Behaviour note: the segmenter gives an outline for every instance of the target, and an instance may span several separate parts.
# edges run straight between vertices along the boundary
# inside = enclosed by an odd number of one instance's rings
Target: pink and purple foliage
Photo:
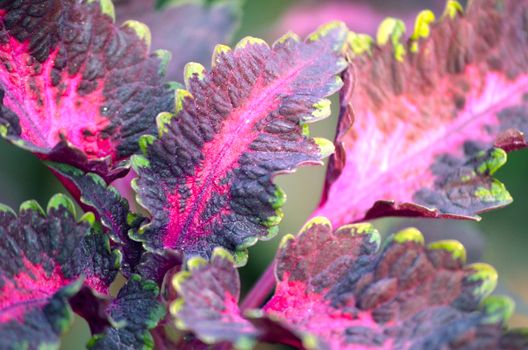
[[[523,33],[528,5],[524,2],[506,2],[503,7],[494,6],[494,1],[473,1],[465,12],[458,6],[451,4],[437,22],[431,23],[435,17],[429,12],[421,12],[410,40],[402,41],[403,27],[397,20],[389,19],[380,26],[376,44],[368,37],[353,34],[349,54],[352,64],[345,76],[346,88],[342,90],[342,112],[337,136],[338,150],[331,161],[324,197],[316,215],[328,216],[336,225],[389,215],[444,217],[473,217],[481,212],[510,203],[511,197],[502,184],[491,176],[506,162],[506,152],[525,147],[526,143],[523,133],[527,131],[526,97],[528,92],[528,44]]]
[[[510,298],[491,294],[497,285],[496,269],[485,263],[466,264],[466,250],[456,239],[427,243],[417,228],[401,229],[383,240],[372,224],[356,222],[391,215],[472,219],[479,213],[511,203],[511,196],[493,175],[506,161],[508,152],[526,147],[528,126],[528,0],[472,0],[466,8],[451,0],[438,18],[429,10],[420,12],[413,26],[391,17],[381,22],[375,38],[351,31],[344,23],[333,20],[302,39],[291,31],[272,44],[247,36],[233,48],[220,44],[213,49],[211,69],[193,61],[183,68],[183,84],[164,82],[166,70],[173,79],[188,58],[203,62],[215,41],[227,40],[240,14],[241,1],[118,1],[115,10],[111,0],[9,0],[0,2],[0,135],[37,155],[58,177],[86,213],[77,220],[74,203],[61,194],[50,199],[46,212],[34,201],[23,202],[18,213],[0,204],[0,349],[56,349],[75,312],[87,321],[92,335],[88,349],[251,349],[259,342],[277,343],[304,349],[462,349],[528,350],[528,330],[506,327],[515,306]],[[299,166],[322,163],[333,152],[319,209],[298,234],[283,237],[272,265],[239,306],[241,283],[238,268],[247,261],[247,247],[277,234],[286,195],[274,182],[276,175],[294,172]],[[372,22],[378,16],[362,5],[331,1],[318,6],[320,18],[365,19],[363,30],[373,34]],[[340,110],[336,143],[310,136],[309,124],[331,116],[330,96],[340,90]],[[136,190],[137,208],[111,184],[117,179]],[[169,36],[175,61],[170,65],[167,51],[150,52],[150,46],[164,46]],[[131,16],[148,21],[156,37],[139,21],[114,24],[116,18]],[[109,291],[118,274],[126,279],[115,296]],[[413,28],[405,39],[405,27]]]
[[[0,4],[0,81],[2,85],[2,108],[0,116],[2,134],[19,146],[25,147],[43,158],[69,163],[85,170],[94,171],[111,178],[119,174],[117,167],[138,149],[137,142],[140,135],[153,129],[155,125],[150,116],[171,108],[171,92],[164,87],[162,79],[165,52],[149,53],[150,35],[148,28],[138,22],[128,21],[120,27],[113,23],[113,11],[96,2],[70,0],[66,1],[41,1],[37,3],[9,1]]]
[[[149,249],[169,249],[181,251],[188,255],[209,255],[215,246],[222,246],[233,252],[244,250],[259,238],[269,238],[275,234],[282,215],[280,208],[284,201],[284,193],[271,182],[276,174],[293,171],[298,165],[317,164],[334,149],[329,141],[309,137],[305,124],[319,120],[328,116],[330,101],[324,98],[341,88],[341,79],[337,76],[346,66],[346,61],[339,57],[347,34],[345,26],[339,23],[326,26],[303,42],[293,34],[279,39],[271,48],[262,40],[249,37],[242,39],[233,50],[225,46],[217,46],[212,69],[208,73],[200,64],[190,63],[186,68],[186,83],[188,90],[177,90],[176,115],[164,114],[158,116],[159,137],[144,138],[148,144],[144,156],[135,156],[132,162],[138,177],[134,184],[140,203],[150,212],[152,219],[134,238],[144,242]]]

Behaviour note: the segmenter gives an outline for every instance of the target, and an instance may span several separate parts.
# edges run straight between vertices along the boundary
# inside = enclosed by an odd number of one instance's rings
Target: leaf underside
[[[209,264],[195,260],[188,261],[188,271],[184,271],[174,277],[173,284],[180,296],[170,307],[178,328],[192,331],[203,341],[210,343],[229,341],[238,346],[250,348],[257,339],[269,339],[265,335],[279,327],[295,335],[294,339],[282,338],[282,343],[320,349],[522,349],[528,346],[528,338],[525,331],[504,331],[504,323],[513,312],[513,302],[505,297],[488,295],[495,289],[497,273],[491,266],[481,263],[465,265],[465,252],[461,244],[455,241],[438,241],[425,246],[423,237],[420,232],[412,228],[401,231],[388,238],[380,250],[380,234],[369,224],[346,225],[333,232],[330,222],[324,218],[318,217],[309,222],[297,237],[289,235],[283,239],[276,260],[277,287],[274,295],[262,310],[250,312],[245,319],[235,303],[238,296],[238,285],[232,259],[224,254],[215,254]]]
[[[148,250],[170,249],[182,251],[187,255],[209,256],[216,245],[238,254],[243,261],[244,250],[258,239],[268,238],[276,234],[278,224],[282,216],[280,209],[285,200],[285,195],[272,181],[276,174],[294,171],[301,164],[317,164],[334,149],[328,141],[308,137],[306,124],[329,116],[329,100],[324,98],[341,88],[341,80],[336,76],[347,66],[340,54],[347,28],[339,23],[333,23],[326,26],[302,43],[293,33],[279,39],[271,48],[260,39],[246,37],[232,50],[225,46],[217,46],[213,59],[214,66],[209,73],[200,65],[193,63],[186,66],[186,90],[177,90],[176,115],[164,114],[158,116],[158,137],[142,138],[146,155],[134,157],[132,162],[138,177],[133,184],[138,194],[138,201],[151,213],[152,219],[134,238],[143,241]]]
[[[348,54],[352,63],[345,75],[345,85],[341,98],[342,110],[338,131],[336,155],[330,161],[325,194],[317,214],[327,217],[337,225],[390,215],[459,218],[477,218],[478,213],[509,204],[512,198],[503,185],[492,176],[506,161],[508,151],[524,148],[526,144],[524,133],[528,131],[528,40],[526,25],[528,0],[484,0],[471,2],[465,11],[454,1],[448,2],[444,15],[433,23],[434,15],[426,10],[419,15],[409,41],[402,43],[403,23],[393,19],[387,19],[379,27],[376,45],[369,36],[350,33]]]
[[[2,206],[0,210],[0,254],[2,258],[0,262],[0,348],[5,349],[52,347],[58,346],[59,337],[69,326],[72,316],[68,300],[77,293],[83,285],[92,289],[96,294],[107,295],[109,286],[116,276],[119,265],[119,253],[110,251],[108,239],[101,234],[91,230],[90,220],[76,221],[73,209],[73,203],[61,195],[57,195],[49,201],[47,216],[36,202],[30,201],[23,203],[18,217],[10,208]]]
[[[155,129],[155,117],[159,112],[173,109],[172,94],[162,83],[163,64],[167,56],[166,52],[149,53],[149,28],[138,22],[128,22],[120,27],[115,25],[112,18],[113,10],[110,1],[67,0],[19,1],[10,0],[0,3],[0,83],[2,102],[0,113],[0,134],[17,145],[30,150],[43,158],[69,163],[87,171],[95,172],[106,178],[113,178],[122,174],[122,162],[138,149],[138,137]]]

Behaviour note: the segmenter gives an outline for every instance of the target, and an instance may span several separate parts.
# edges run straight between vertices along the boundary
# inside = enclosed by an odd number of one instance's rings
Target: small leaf
[[[185,72],[189,92],[178,94],[178,113],[171,118],[162,118],[159,123],[159,138],[147,147],[145,156],[133,157],[133,166],[139,177],[135,183],[139,201],[152,215],[151,222],[141,230],[135,238],[145,242],[146,247],[152,250],[171,249],[183,251],[187,255],[209,256],[216,245],[242,256],[247,247],[262,239],[275,235],[282,216],[280,207],[284,200],[284,193],[271,182],[276,174],[294,171],[301,164],[317,164],[332,151],[331,142],[305,137],[304,125],[327,116],[320,111],[327,108],[326,97],[341,88],[341,81],[336,75],[347,65],[340,56],[346,29],[341,23],[333,23],[326,26],[303,42],[290,38],[277,41],[271,48],[260,39],[245,38],[231,51],[223,48],[215,55],[216,63],[210,72],[195,64],[187,65]]]
[[[528,132],[528,37],[524,35],[528,4],[527,0],[483,0],[470,2],[465,13],[456,1],[448,2],[446,14],[435,22],[431,12],[421,12],[408,42],[402,42],[402,26],[393,20],[384,21],[378,32],[378,44],[370,44],[351,32],[348,52],[352,65],[344,75],[346,84],[341,97],[342,110],[338,130],[336,155],[331,158],[324,197],[317,215],[327,216],[336,225],[393,215],[478,219],[479,213],[509,204],[513,199],[503,185],[492,176],[507,160],[506,152],[526,147],[524,133]],[[355,124],[350,128],[352,118]]]
[[[166,67],[168,79],[182,81],[182,74],[185,64],[191,61],[200,63],[205,66],[209,65],[214,46],[218,43],[229,43],[240,21],[242,0],[214,0],[207,4],[200,1],[189,1],[178,4],[173,1],[162,5],[155,11],[155,0],[146,0],[140,1],[129,0],[116,2],[116,9],[118,20],[136,19],[147,24],[152,33],[152,48],[157,49],[168,49],[172,54],[172,58]]]
[[[228,341],[241,348],[249,348],[258,340],[270,340],[308,349],[520,349],[528,341],[527,332],[520,330],[504,331],[504,325],[513,312],[513,302],[507,297],[489,296],[497,282],[497,272],[490,266],[481,262],[465,266],[465,248],[453,241],[436,242],[426,245],[423,236],[417,229],[411,228],[395,233],[382,244],[379,233],[369,224],[345,225],[334,232],[329,219],[318,217],[307,223],[298,236],[287,235],[282,239],[276,260],[277,285],[274,295],[262,310],[250,310],[244,317],[236,304],[239,291],[238,273],[230,258],[214,254],[210,263],[189,263],[189,270],[176,275],[172,283],[180,295],[170,307],[178,328],[192,331],[200,340],[210,343]]]
[[[187,261],[187,270],[176,274],[172,280],[172,285],[176,290],[180,298],[172,302],[170,306],[171,314],[177,318],[176,325],[180,330],[191,330],[201,341],[210,344],[226,341],[239,344],[238,349],[245,342],[252,344],[257,332],[250,322],[243,318],[238,307],[240,288],[240,281],[238,272],[233,266],[234,258],[226,251],[218,247],[214,252],[210,263],[201,258],[193,258]]]
[[[50,200],[47,217],[36,202],[32,201],[25,202],[21,207],[19,217],[9,210],[0,210],[0,300],[0,349],[15,349],[26,348],[33,349],[45,347],[54,348],[58,346],[60,334],[66,330],[71,322],[72,315],[68,300],[76,294],[83,285],[92,289],[96,294],[107,295],[109,286],[116,276],[119,265],[120,255],[110,250],[108,239],[99,233],[92,233],[90,223],[84,220],[77,222],[71,211],[73,203],[60,194]]]
[[[123,255],[122,267],[122,271],[127,277],[134,272],[144,252],[141,243],[132,240],[129,236],[129,231],[138,228],[141,218],[134,215],[129,212],[129,206],[127,200],[121,197],[120,193],[113,187],[106,184],[105,180],[96,174],[92,173],[87,173],[66,164],[46,162],[47,167],[48,166],[61,176],[68,179],[76,188],[72,191],[78,191],[80,195],[80,201],[96,213],[113,241]]]
[[[115,323],[115,327],[107,329],[104,333],[94,336],[87,345],[89,349],[113,350],[116,349],[154,349],[154,341],[149,331],[154,328],[165,315],[165,309],[161,303],[157,301],[159,290],[155,282],[143,279],[138,275],[132,275],[124,287],[120,290],[116,299],[108,306],[107,311]]]
[[[138,137],[155,129],[154,118],[159,112],[173,109],[170,90],[164,87],[160,73],[161,53],[149,54],[148,28],[138,22],[129,22],[120,27],[113,23],[113,10],[111,1],[78,1],[74,3],[48,0],[37,2],[25,0],[21,1],[3,1],[0,5],[0,83],[2,107],[0,111],[1,134],[16,145],[30,150],[43,158],[72,164],[86,171],[95,172],[106,178],[113,178],[123,174],[122,162],[138,150]]]

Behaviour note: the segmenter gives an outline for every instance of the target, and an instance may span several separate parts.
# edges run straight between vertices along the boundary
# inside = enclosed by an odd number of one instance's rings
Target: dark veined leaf
[[[155,8],[156,0],[115,0],[117,20],[135,19],[144,23],[150,28],[152,35],[152,48],[157,49],[166,49],[174,54],[167,68],[167,77],[172,80],[181,81],[185,64],[191,61],[200,63],[205,66],[210,65],[210,60],[215,44],[220,43],[229,43],[240,21],[242,0],[214,0],[207,4],[199,0],[195,0],[180,2],[170,2],[162,4],[156,12]]]
[[[112,240],[122,253],[123,258],[121,266],[123,272],[127,277],[134,272],[144,252],[141,243],[132,240],[128,235],[129,231],[138,228],[142,218],[130,213],[128,203],[113,186],[107,185],[103,178],[93,173],[86,173],[76,168],[69,165],[60,163],[46,162],[47,165],[60,176],[66,178],[72,186],[69,191],[78,195],[80,202],[95,213],[105,227]]]
[[[139,275],[132,275],[125,285],[119,292],[117,298],[108,306],[107,311],[115,323],[115,327],[109,328],[103,333],[95,336],[88,342],[88,349],[115,350],[121,350],[154,349],[154,341],[149,331],[154,328],[165,315],[165,308],[157,299],[159,293],[159,289],[156,283],[152,281],[142,279]]]
[[[276,260],[277,287],[274,295],[261,311],[250,311],[244,319],[239,309],[227,296],[237,296],[238,284],[233,278],[235,268],[228,258],[217,255],[210,263],[189,261],[189,270],[174,276],[173,284],[181,296],[170,306],[178,327],[193,331],[202,341],[215,342],[229,340],[235,344],[250,347],[255,339],[266,339],[266,334],[278,326],[284,337],[295,335],[293,339],[283,338],[281,342],[310,349],[524,349],[528,344],[528,333],[523,330],[505,330],[504,324],[513,312],[513,302],[507,297],[489,295],[497,284],[497,272],[490,266],[481,262],[465,266],[465,250],[458,241],[437,241],[425,246],[423,235],[414,228],[405,229],[389,237],[380,250],[380,235],[369,223],[343,226],[334,232],[329,221],[318,216],[308,223],[297,237],[288,234],[281,243]]]
[[[46,162],[47,166],[54,170],[59,176],[67,178],[74,187],[69,189],[71,193],[77,193],[82,204],[97,214],[114,244],[122,252],[121,272],[128,278],[132,273],[136,273],[147,279],[154,280],[160,285],[167,271],[181,265],[181,255],[168,251],[160,253],[146,252],[143,248],[141,243],[133,240],[129,236],[129,231],[137,230],[144,218],[130,212],[128,203],[113,186],[107,185],[101,177],[92,173],[87,173],[66,164]]]
[[[346,225],[333,232],[330,222],[324,218],[318,217],[309,222],[297,237],[286,236],[281,243],[276,262],[277,290],[265,307],[265,312],[281,320],[301,334],[305,343],[328,349],[365,349],[370,348],[405,349],[502,349],[504,343],[510,341],[510,336],[503,328],[505,322],[513,312],[513,302],[508,298],[500,296],[489,296],[497,284],[497,272],[484,262],[465,265],[466,252],[458,241],[438,241],[425,246],[422,234],[414,228],[405,229],[389,237],[380,250],[380,235],[370,224]],[[524,338],[519,344],[528,344],[528,338]]]
[[[18,349],[57,348],[59,341],[59,335],[67,329],[73,316],[67,301],[76,294],[83,285],[92,289],[96,294],[107,295],[109,286],[115,277],[119,267],[120,256],[118,252],[110,250],[108,239],[100,233],[92,232],[93,214],[87,213],[80,221],[76,221],[73,203],[62,195],[56,195],[49,202],[46,215],[41,207],[34,201],[28,201],[22,204],[18,217],[9,207],[0,206],[0,292],[0,349]]]
[[[333,144],[326,140],[308,137],[307,124],[327,117],[330,112],[330,101],[324,98],[341,88],[341,80],[337,75],[347,66],[340,54],[347,31],[344,25],[336,22],[323,27],[303,42],[291,33],[278,40],[271,48],[262,40],[248,37],[239,42],[234,50],[222,45],[216,47],[211,71],[207,73],[201,65],[194,63],[187,64],[185,71],[187,90],[177,90],[176,113],[158,115],[159,136],[141,138],[145,156],[134,156],[132,163],[139,177],[132,183],[138,194],[138,200],[152,215],[151,222],[142,228],[136,238],[144,242],[147,248],[152,250],[171,249],[182,251],[189,255],[209,256],[216,245],[236,253],[239,262],[244,259],[245,249],[260,239],[268,238],[276,234],[282,214],[280,208],[285,200],[285,194],[272,182],[275,175],[294,171],[301,164],[320,164],[322,159],[333,151]]]
[[[170,310],[171,314],[177,317],[177,328],[192,331],[199,339],[209,344],[213,344],[221,342],[229,342],[235,344],[237,349],[251,347],[256,336],[259,332],[250,322],[243,317],[238,305],[240,290],[240,281],[238,272],[234,267],[235,262],[231,254],[218,246],[213,252],[210,263],[200,257],[193,257],[187,261],[187,270],[180,272],[173,277],[171,282],[179,297],[171,303]]]
[[[0,134],[17,145],[28,149],[43,158],[69,163],[87,171],[95,172],[109,179],[122,173],[120,166],[136,150],[139,136],[155,129],[155,116],[160,112],[173,109],[172,93],[163,85],[161,76],[169,55],[164,50],[149,54],[150,34],[147,26],[131,20],[120,27],[113,23],[114,10],[111,0],[69,0],[17,1],[11,0],[0,3],[0,83],[2,102],[0,113]]]
[[[415,28],[408,42],[402,42],[404,27],[401,21],[389,18],[379,27],[376,43],[370,37],[353,33],[349,35],[351,66],[345,74],[346,87],[342,91],[342,111],[338,133],[336,155],[330,162],[325,195],[317,215],[326,216],[337,225],[390,215],[440,217],[475,218],[477,214],[510,203],[512,198],[503,185],[492,176],[506,161],[506,152],[527,146],[524,134],[528,129],[528,40],[526,21],[528,14],[528,0],[483,0],[470,2],[465,12],[456,1],[448,1],[444,14],[435,23],[433,13],[425,10],[417,18]],[[355,124],[349,129],[352,118]]]

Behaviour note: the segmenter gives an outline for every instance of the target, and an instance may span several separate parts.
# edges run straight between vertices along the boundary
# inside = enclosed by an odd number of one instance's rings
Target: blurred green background
[[[505,183],[515,199],[514,203],[506,208],[482,215],[481,222],[453,222],[433,220],[426,221],[425,225],[431,227],[430,232],[424,231],[425,239],[458,238],[468,247],[470,260],[483,260],[495,266],[500,276],[498,292],[510,295],[517,303],[517,311],[511,321],[511,325],[528,327],[528,277],[526,272],[528,239],[526,232],[527,222],[523,221],[528,209],[528,187],[525,182],[528,174],[528,150],[510,154],[508,164],[498,172],[498,178]],[[34,198],[44,205],[52,194],[65,191],[46,168],[32,155],[0,140],[0,164],[4,165],[0,173],[0,201],[17,208],[23,200]],[[246,0],[243,19],[235,39],[248,35],[266,38],[271,41],[291,24],[291,15],[301,10],[293,11],[293,7],[307,8],[314,14],[324,12],[316,7],[328,3],[323,1],[267,0]],[[277,181],[288,195],[288,201],[284,209],[285,216],[280,235],[297,232],[317,205],[322,186],[325,169],[321,167],[307,167],[292,175],[278,177]],[[272,259],[280,237],[267,242],[260,242],[250,250],[249,264],[240,270],[243,280],[243,289],[247,290]],[[367,1],[374,11],[384,15],[416,14],[419,9],[428,5],[437,11],[442,8],[443,1]],[[74,326],[64,339],[62,349],[82,349],[90,336],[84,320],[76,319]],[[335,114],[330,118],[311,127],[312,135],[333,139],[337,118]],[[410,222],[400,219],[375,220],[375,225],[385,234],[403,225],[423,225],[419,222]],[[295,20],[309,22],[314,28],[317,24],[309,15]],[[347,21],[350,27],[354,27],[353,15]],[[365,2],[345,1],[348,5]],[[262,346],[271,349],[277,346]],[[334,97],[334,113],[336,108]]]

